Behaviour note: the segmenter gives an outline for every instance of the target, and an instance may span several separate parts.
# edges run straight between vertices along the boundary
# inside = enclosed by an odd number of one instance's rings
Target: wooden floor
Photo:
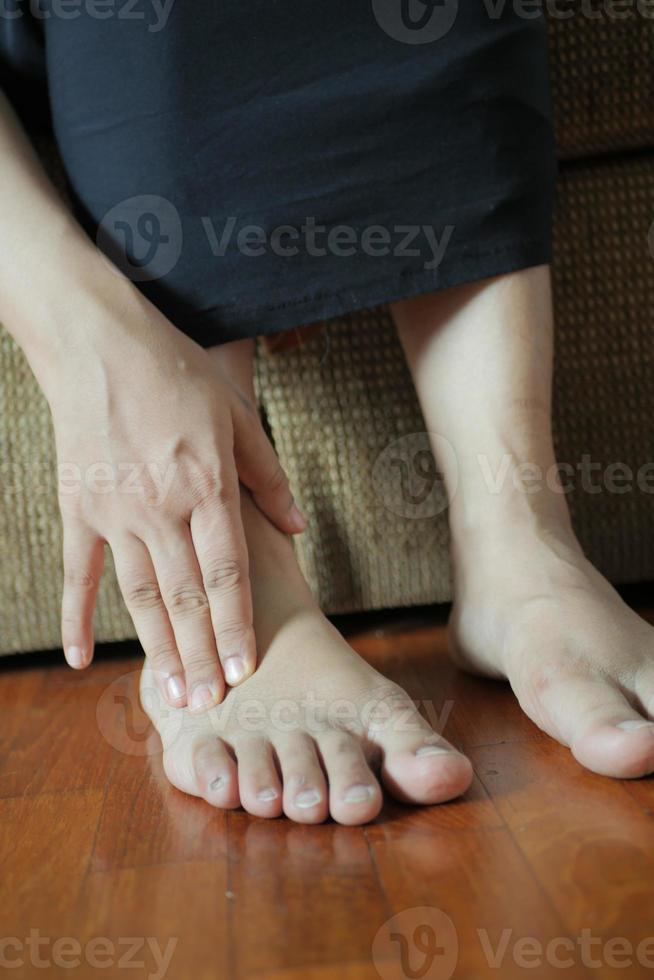
[[[74,674],[52,657],[10,659],[0,666],[0,972],[15,976],[64,976],[207,978],[281,978],[308,980],[381,978],[582,977],[654,976],[654,781],[615,782],[584,772],[567,753],[528,722],[505,686],[457,674],[445,659],[445,632],[438,612],[417,620],[400,613],[346,624],[352,642],[371,661],[448,720],[444,733],[471,756],[477,773],[473,787],[464,800],[422,811],[389,804],[375,824],[366,828],[300,827],[282,819],[268,823],[239,812],[221,813],[170,788],[161,772],[158,740],[146,726],[135,696],[140,657],[133,646],[107,652],[88,673]]]

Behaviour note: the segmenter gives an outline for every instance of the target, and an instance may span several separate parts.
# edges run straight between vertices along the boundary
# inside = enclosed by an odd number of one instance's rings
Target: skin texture
[[[260,665],[255,675],[228,693],[223,703],[197,718],[183,711],[171,711],[162,700],[150,663],[143,670],[140,699],[162,738],[165,770],[172,783],[184,792],[203,797],[212,805],[229,808],[241,805],[249,812],[260,817],[276,817],[282,814],[299,823],[321,823],[329,815],[342,824],[362,824],[376,817],[382,803],[382,787],[398,799],[415,804],[439,803],[465,792],[473,775],[469,761],[434,731],[420,715],[406,694],[359,658],[318,609],[298,566],[290,540],[273,527],[243,492],[241,506],[248,547]],[[251,346],[241,343],[216,348],[211,354],[251,397]]]
[[[5,98],[0,94],[0,211],[4,233],[0,237],[0,317],[23,349],[49,403],[55,432],[59,467],[59,494],[64,530],[64,592],[62,608],[62,642],[69,663],[76,668],[88,667],[93,655],[92,619],[106,542],[111,546],[122,591],[146,653],[152,660],[167,703],[202,711],[223,699],[226,683],[238,684],[254,671],[257,659],[247,553],[239,506],[239,481],[251,491],[255,503],[284,533],[297,533],[305,527],[273,449],[250,402],[208,353],[171,325],[82,233],[48,182]]]
[[[579,762],[595,772],[621,778],[642,776],[654,770],[654,630],[633,612],[586,559],[572,529],[566,498],[554,481],[530,482],[534,464],[544,474],[556,472],[551,430],[551,396],[553,324],[549,268],[539,267],[395,305],[394,315],[411,369],[436,455],[446,439],[452,449],[439,460],[449,494],[455,600],[450,625],[452,655],[462,667],[488,675],[508,679],[526,713],[543,730],[570,748]],[[508,459],[503,481],[490,486],[484,474],[499,474]]]

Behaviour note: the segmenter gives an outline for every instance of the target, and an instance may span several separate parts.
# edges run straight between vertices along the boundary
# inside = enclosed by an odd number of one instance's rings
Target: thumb
[[[306,530],[307,521],[295,503],[287,478],[273,447],[264,430],[260,419],[255,409],[244,408],[234,412],[234,455],[236,467],[240,481],[251,491],[253,499],[261,511],[284,533],[296,534]]]

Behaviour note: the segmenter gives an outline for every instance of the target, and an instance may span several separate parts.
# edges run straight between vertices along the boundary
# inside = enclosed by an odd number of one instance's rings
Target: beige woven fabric
[[[297,543],[303,568],[324,607],[334,612],[450,599],[446,514],[423,518],[412,500],[430,481],[409,474],[426,442],[425,436],[406,445],[405,435],[425,429],[387,312],[380,310],[330,324],[326,333],[289,354],[259,356],[259,382],[272,434],[299,498],[311,521],[311,533]],[[575,475],[571,503],[582,542],[597,565],[616,582],[654,579],[654,466],[649,477],[652,494],[637,489],[636,474],[653,460],[654,349],[651,318],[654,307],[654,257],[648,254],[647,235],[653,214],[654,159],[642,162],[572,169],[561,177],[556,232],[555,290],[557,315],[557,356],[555,386],[555,421],[560,459],[576,467],[587,457],[594,468],[622,462],[633,471],[631,493],[608,492],[621,478],[617,470],[591,479],[601,492],[584,492],[581,471]],[[440,511],[438,487],[426,510]]]
[[[627,155],[613,163],[576,163],[565,168],[560,181],[555,270],[557,333],[555,419],[560,458],[577,464],[585,452],[593,463],[625,462],[634,472],[649,462],[653,444],[654,378],[651,312],[654,308],[654,255],[648,252],[647,236],[654,214],[654,116],[654,20],[629,10],[623,19],[605,13],[622,6],[599,0],[576,0],[555,5],[573,16],[550,18],[553,92],[559,154],[565,159],[644,149],[640,160]],[[450,597],[446,520],[440,486],[430,469],[422,422],[401,354],[385,310],[377,310],[330,324],[328,330],[294,353],[258,356],[257,372],[262,401],[279,453],[312,523],[298,546],[301,563],[323,607],[330,612],[442,600]],[[61,537],[54,487],[54,452],[48,410],[27,364],[5,331],[0,328],[0,653],[57,647],[59,640],[59,599],[61,588]],[[652,495],[641,492],[589,494],[577,491],[571,499],[576,523],[589,554],[615,582],[654,579]],[[134,635],[109,558],[96,615],[98,640],[117,640]],[[62,174],[46,150],[50,172]]]
[[[651,4],[624,3],[619,0],[550,0],[544,5],[549,11],[552,92],[559,156],[569,158],[654,146],[654,9]],[[637,8],[649,7],[649,16],[643,16]],[[557,10],[565,16],[556,16]]]
[[[416,461],[424,462],[424,428],[401,353],[386,312],[381,309],[330,324],[327,330],[294,352],[272,355],[259,351],[257,372],[262,401],[278,451],[310,519],[311,528],[298,545],[301,564],[324,609],[332,612],[444,600],[450,596],[446,521],[438,482],[415,471]],[[654,185],[654,159],[575,168],[561,176],[556,236],[557,358],[555,404],[560,458],[577,463],[586,452],[595,463],[624,462],[635,471],[653,458],[654,370],[651,317],[654,306],[654,257],[647,251]],[[48,410],[23,357],[5,332],[0,330],[0,543],[0,653],[55,647],[59,644],[60,528],[54,492],[54,455]],[[653,494],[604,493],[575,493],[572,500],[577,526],[590,556],[616,582],[654,579]],[[114,640],[134,635],[109,560],[98,605],[97,639]]]

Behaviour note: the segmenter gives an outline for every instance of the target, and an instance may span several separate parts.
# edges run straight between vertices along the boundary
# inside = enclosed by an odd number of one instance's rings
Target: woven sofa
[[[654,60],[654,20],[623,4],[626,16],[612,17],[612,4],[560,3],[550,17],[552,77],[560,171],[556,220],[554,277],[557,326],[555,386],[555,429],[559,458],[575,467],[586,458],[599,474],[616,462],[609,485],[590,492],[576,479],[570,497],[576,527],[589,556],[614,583],[654,581],[654,467],[649,466],[654,446]],[[260,400],[274,443],[310,522],[310,529],[297,544],[301,564],[323,608],[330,613],[446,601],[450,598],[447,516],[439,480],[411,466],[424,444],[424,425],[387,311],[381,309],[331,322],[290,350],[275,351],[262,344],[257,352],[257,381]],[[48,408],[22,355],[5,331],[0,328],[0,654],[58,647],[61,580],[61,530],[55,494],[55,456]],[[95,618],[98,641],[113,641],[135,636],[109,558]],[[419,481],[432,479],[425,496]]]

